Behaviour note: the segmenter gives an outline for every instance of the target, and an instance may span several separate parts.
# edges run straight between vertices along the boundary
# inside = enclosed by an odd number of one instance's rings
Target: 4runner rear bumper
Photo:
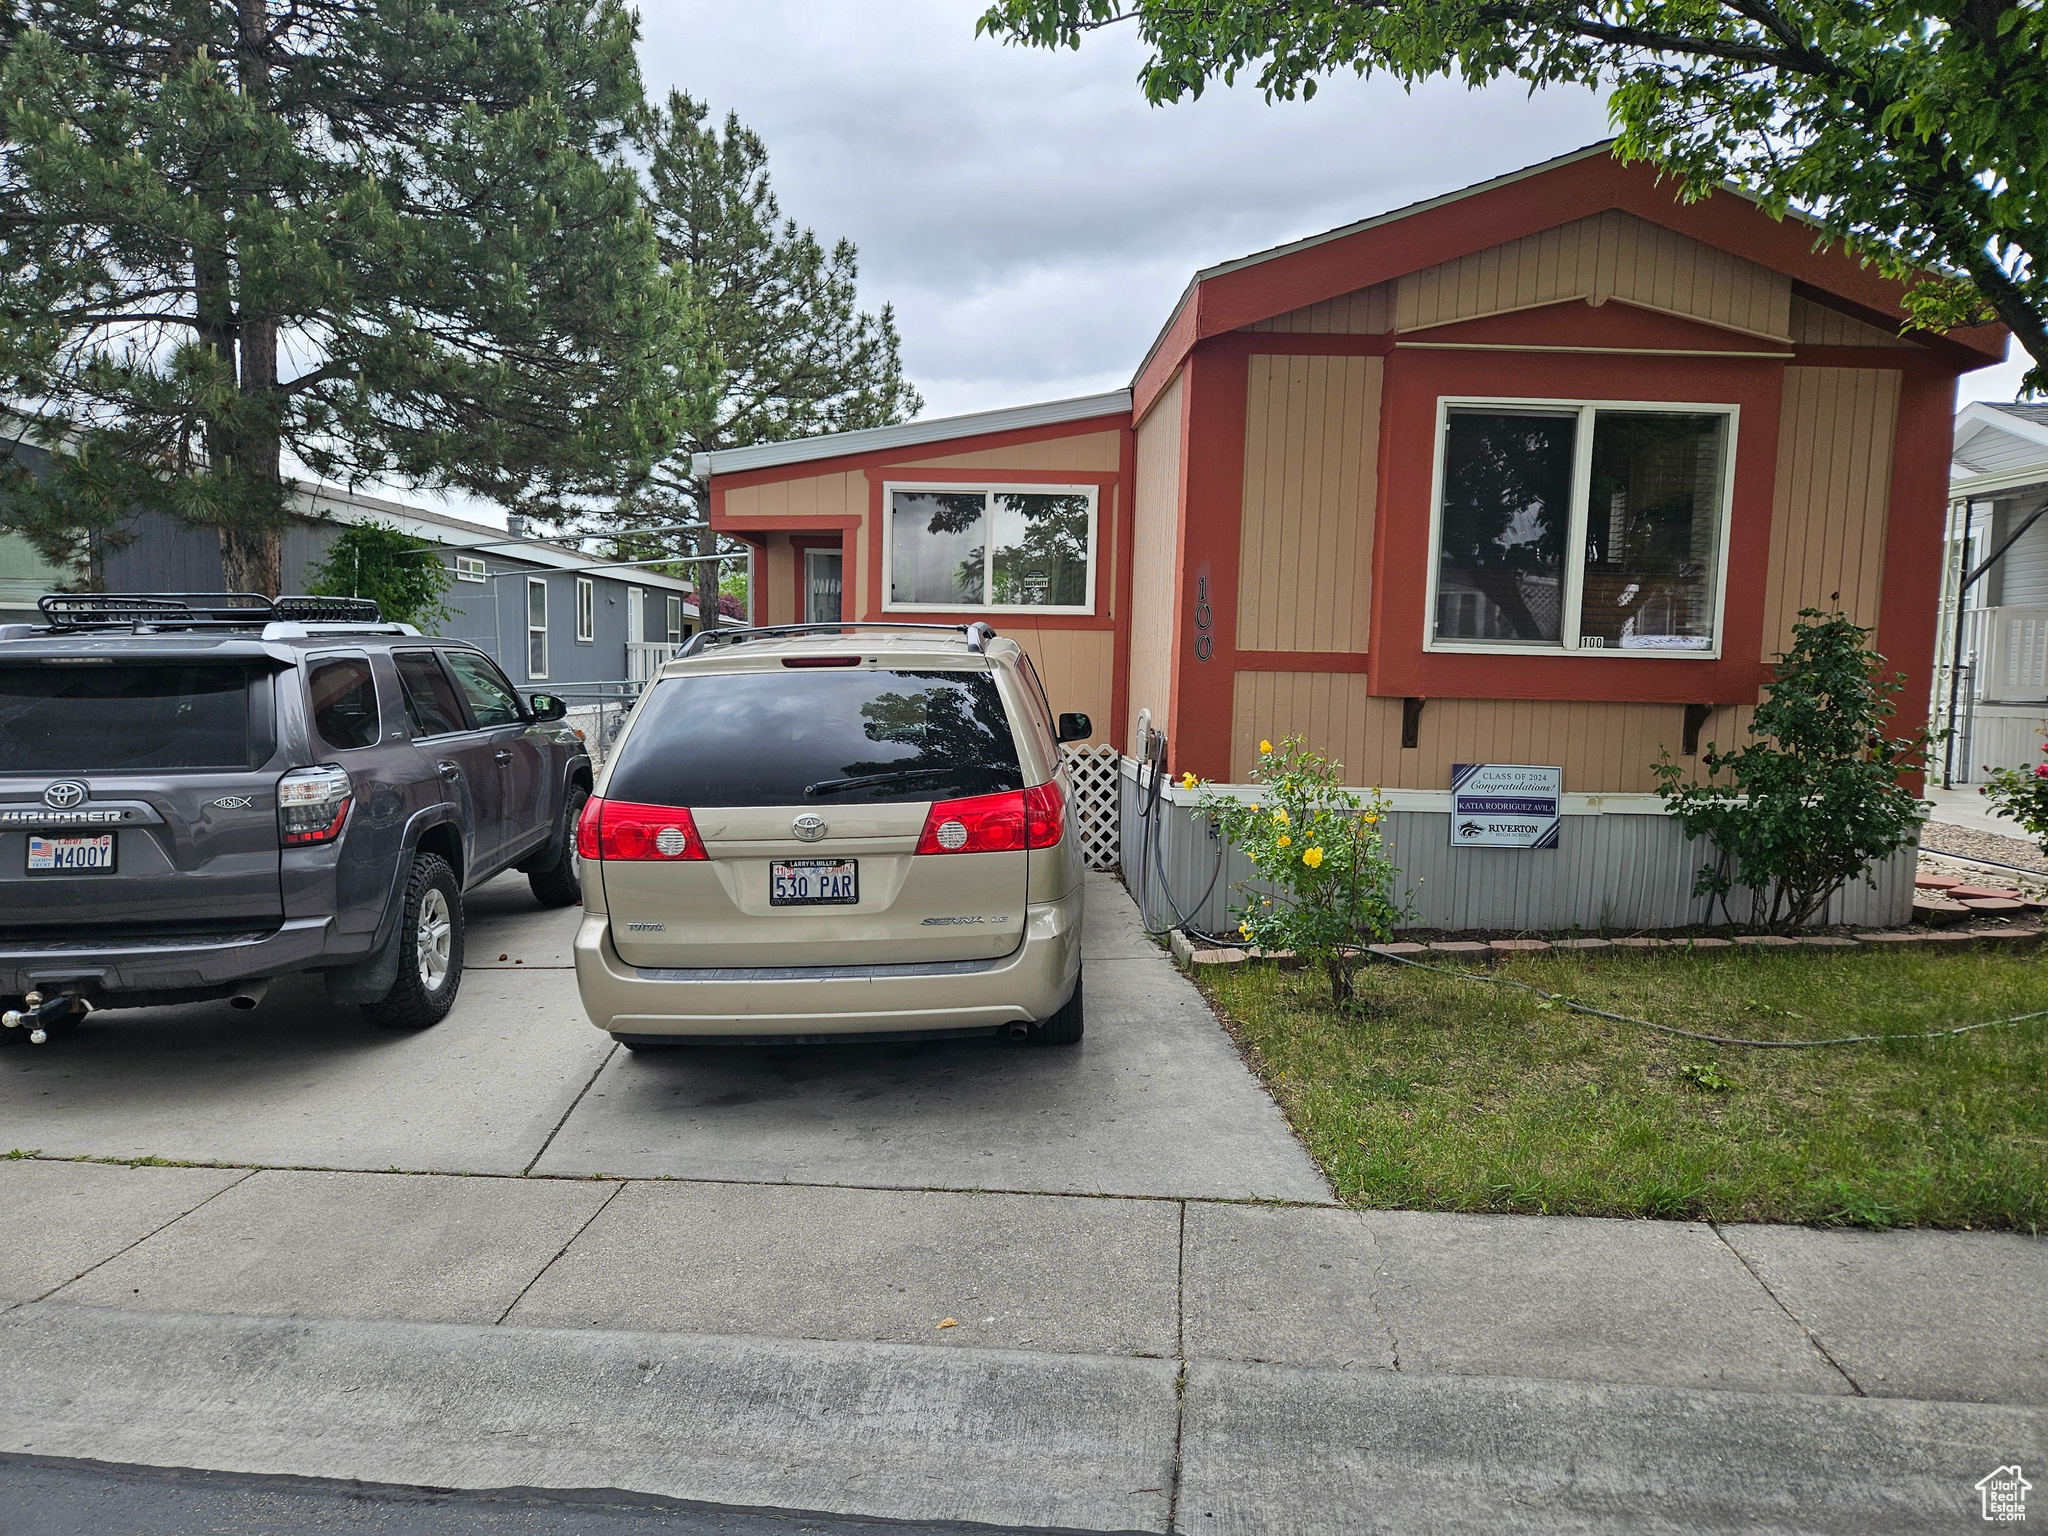
[[[933,964],[770,968],[666,969],[632,967],[619,959],[611,942],[606,913],[586,912],[574,943],[577,979],[584,1009],[597,1028],[625,1036],[840,1035],[988,1028],[1047,1019],[1068,1000],[1079,972],[1083,891],[1078,885],[1066,900],[1028,906],[1024,941],[1010,955],[996,960]]]
[[[75,987],[93,1000],[111,1005],[135,1005],[127,994],[202,993],[238,982],[305,969],[325,959],[344,960],[357,957],[328,956],[332,916],[289,919],[274,931],[217,937],[145,939],[83,944],[58,940],[0,946],[0,995],[14,996],[59,985]]]

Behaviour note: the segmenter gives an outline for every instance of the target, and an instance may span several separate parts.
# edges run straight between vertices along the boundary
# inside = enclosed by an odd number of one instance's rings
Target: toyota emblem
[[[806,813],[796,817],[791,827],[796,837],[807,842],[814,842],[824,838],[828,829],[828,825],[824,818],[814,813]]]
[[[56,810],[71,810],[81,805],[89,796],[88,785],[78,781],[59,781],[47,786],[42,797],[46,806]]]

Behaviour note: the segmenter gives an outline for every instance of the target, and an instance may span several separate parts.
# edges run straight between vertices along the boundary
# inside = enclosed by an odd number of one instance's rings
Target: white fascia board
[[[590,569],[609,566],[611,562],[551,542],[527,539],[513,545],[507,530],[323,484],[297,482],[294,497],[299,513],[312,519],[353,524],[372,521],[385,522],[414,537],[423,538],[457,553],[476,548],[481,555],[514,564],[612,577],[629,584],[680,592],[691,590],[685,582],[641,568]]]
[[[1986,498],[2040,486],[2048,487],[2048,460],[2040,464],[2014,471],[1956,476],[1952,477],[1950,489],[1951,502],[1972,498]]]
[[[1972,402],[1957,414],[1957,439],[1962,442],[1986,429],[1999,431],[2017,440],[2048,449],[2048,426],[2009,413],[1988,402]]]
[[[955,439],[1127,413],[1132,403],[1131,391],[1124,389],[1107,393],[970,414],[696,454],[691,458],[691,474],[696,478],[944,442]]]

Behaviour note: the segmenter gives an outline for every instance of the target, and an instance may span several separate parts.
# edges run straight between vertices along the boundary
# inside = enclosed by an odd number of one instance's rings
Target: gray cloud
[[[763,134],[784,210],[826,238],[849,235],[861,248],[864,299],[896,304],[909,370],[937,415],[1111,388],[1126,382],[1193,270],[1515,169],[1604,136],[1605,108],[1591,92],[1499,88],[1475,93],[1440,81],[1408,95],[1388,81],[1332,81],[1313,102],[1267,105],[1253,89],[1214,90],[1198,102],[1157,109],[1146,106],[1134,80],[1143,53],[1127,31],[1092,37],[1078,53],[1017,50],[973,35],[974,0],[901,0],[887,6],[760,0],[738,7],[699,0],[644,5],[642,65],[651,92],[682,87]]]

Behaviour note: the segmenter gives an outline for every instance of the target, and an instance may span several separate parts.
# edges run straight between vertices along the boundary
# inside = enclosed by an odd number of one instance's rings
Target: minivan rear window
[[[145,665],[47,665],[0,667],[0,772],[106,772],[126,770],[190,770],[250,767],[249,671],[243,667],[198,663],[154,663]]]
[[[1024,781],[1010,727],[993,676],[981,671],[807,670],[686,676],[657,683],[609,779],[608,797],[647,804],[722,807],[905,803],[1023,788]]]

